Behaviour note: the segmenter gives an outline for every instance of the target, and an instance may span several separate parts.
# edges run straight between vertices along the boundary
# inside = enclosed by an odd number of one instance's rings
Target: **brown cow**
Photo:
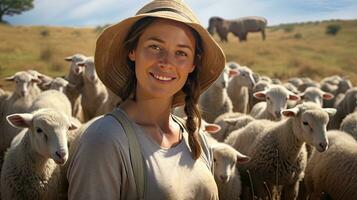
[[[267,25],[267,21],[265,18],[261,17],[248,17],[240,18],[233,20],[226,20],[222,18],[218,17],[211,17],[209,20],[209,25],[208,30],[212,36],[213,34],[215,29],[218,34],[222,42],[226,42],[228,41],[227,36],[229,32],[232,32],[234,35],[238,37],[240,41],[247,41],[247,36],[249,32],[261,32],[263,40],[265,40],[266,35],[265,34],[265,29]]]

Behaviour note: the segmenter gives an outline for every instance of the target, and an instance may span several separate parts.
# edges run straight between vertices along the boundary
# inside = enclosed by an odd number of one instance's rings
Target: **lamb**
[[[237,165],[241,164],[246,163],[250,160],[250,158],[242,154],[230,146],[226,144],[222,143],[215,143],[212,147],[214,162],[214,177],[218,187],[219,199],[224,200],[231,200],[235,199],[239,200],[241,192],[241,184],[240,175],[238,171]]]
[[[233,76],[229,82],[228,85],[227,91],[228,95],[232,102],[233,106],[233,111],[236,112],[247,113],[248,105],[249,98],[248,89],[253,89],[254,85],[255,85],[255,81],[253,77],[253,73],[252,70],[245,66],[241,66],[235,71],[237,71],[237,75]]]
[[[294,108],[282,110],[282,114],[287,118],[279,122],[275,122],[268,120],[257,120],[250,123],[245,127],[230,134],[224,142],[233,147],[240,152],[252,158],[249,163],[239,167],[242,178],[242,182],[244,199],[253,199],[248,191],[251,184],[258,198],[264,198],[269,195],[269,191],[273,191],[273,188],[282,187],[282,199],[296,199],[299,186],[299,182],[303,178],[307,160],[306,154],[305,143],[312,145],[320,152],[325,151],[328,147],[328,140],[326,136],[326,127],[330,116],[334,114],[336,110],[332,108],[322,108],[314,103],[310,102],[306,102]]]
[[[67,116],[60,112],[50,109],[41,109],[32,113],[13,114],[6,117],[11,125],[22,128],[26,128],[19,134],[23,137],[16,137],[17,141],[14,141],[13,144],[6,153],[1,173],[1,198],[5,200],[10,199],[56,199],[58,195],[60,183],[60,171],[58,165],[62,165],[66,163],[68,156],[67,140],[66,135],[67,131],[77,128],[72,124]]]
[[[322,192],[327,193],[330,198],[333,199],[344,200],[357,199],[356,181],[357,167],[357,142],[352,136],[343,132],[336,130],[326,132],[330,143],[328,149],[325,153],[314,152],[306,168],[305,175],[305,182],[307,193],[310,197],[310,199],[320,199]]]
[[[301,100],[305,102],[310,101],[310,102],[314,102],[318,104],[322,107],[323,105],[323,100],[329,100],[335,97],[334,96],[334,95],[328,92],[325,92],[320,89],[321,88],[315,87],[309,87],[302,93],[300,93]]]
[[[328,124],[328,129],[339,129],[342,121],[348,114],[354,112],[357,107],[357,87],[356,87],[349,89],[346,93],[344,98],[340,101],[336,108],[337,108],[337,112],[330,121],[329,126]]]
[[[57,77],[55,78],[51,81],[45,84],[45,88],[46,87],[49,89],[51,89],[59,91],[63,93],[66,93],[68,87],[71,88],[75,88],[75,85],[74,85],[70,83],[65,79],[61,77]]]
[[[251,116],[257,119],[266,119],[275,120],[277,121],[281,119],[281,110],[287,108],[287,101],[290,100],[296,100],[294,101],[300,100],[300,97],[287,90],[285,87],[278,85],[273,85],[267,90],[263,91],[254,93],[253,96],[261,100],[265,100],[267,102],[260,102],[255,105],[252,109],[250,113]]]
[[[340,129],[341,130],[345,132],[350,134],[351,135],[357,140],[357,111],[354,111],[354,112],[347,115],[343,120],[341,124]]]
[[[20,131],[20,129],[10,126],[5,119],[5,116],[10,114],[28,112],[32,104],[34,99],[42,92],[35,84],[40,81],[35,77],[28,73],[24,71],[16,72],[13,76],[5,78],[6,81],[12,81],[16,82],[15,89],[12,94],[2,101],[2,116],[0,119],[0,167],[3,160],[3,155],[6,150],[10,145],[11,141]]]
[[[199,105],[201,109],[201,114],[203,119],[210,123],[214,123],[213,122],[218,115],[228,112],[232,112],[233,107],[231,101],[228,96],[227,91],[228,80],[229,76],[230,70],[226,67],[220,76],[208,89],[208,90],[203,93],[200,97],[199,101]]]
[[[81,104],[83,109],[84,121],[87,121],[98,115],[97,113],[102,113],[99,109],[101,104],[105,104],[109,97],[107,89],[98,77],[95,70],[94,61],[93,57],[87,57],[83,62],[77,62],[76,67],[80,69],[75,71],[83,71],[82,75],[83,77],[83,87],[81,91],[82,98],[81,99]]]
[[[74,55],[66,57],[64,61],[70,62],[70,68],[66,77],[69,83],[73,84],[76,87],[70,87],[66,90],[66,94],[71,103],[72,107],[72,115],[83,121],[83,115],[81,105],[81,100],[80,91],[82,90],[83,84],[83,77],[78,71],[76,74],[76,63],[79,62],[84,61],[87,57],[81,54],[74,54]]]
[[[43,74],[35,70],[28,70],[25,72],[27,72],[35,77],[40,80],[37,84],[40,89],[44,91],[44,90],[48,90],[49,88],[47,87],[48,83],[50,83],[53,79],[53,78]]]
[[[302,83],[303,85],[303,82],[300,78],[296,77],[294,77],[289,79],[288,78],[288,83],[290,83],[296,87],[297,89]]]

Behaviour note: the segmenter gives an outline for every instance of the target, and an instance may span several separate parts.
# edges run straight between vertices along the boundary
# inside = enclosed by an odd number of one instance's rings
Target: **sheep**
[[[328,92],[325,92],[320,89],[321,88],[315,87],[308,87],[304,92],[299,94],[301,101],[308,102],[306,101],[314,102],[318,104],[322,107],[323,105],[323,100],[329,100],[335,97],[334,96],[334,95]]]
[[[96,116],[100,112],[99,109],[101,104],[105,104],[108,98],[108,92],[105,86],[98,77],[95,70],[94,61],[94,57],[88,57],[83,61],[77,62],[76,67],[82,69],[77,71],[83,71],[82,75],[83,77],[83,87],[81,91],[82,98],[81,99],[81,103],[84,117],[84,121],[87,121]]]
[[[320,87],[320,84],[316,82],[312,81],[313,82],[305,82],[302,84],[297,88],[299,90],[297,91],[303,92],[309,87]]]
[[[338,79],[332,79],[335,81],[331,82],[327,81],[323,82],[323,85],[321,85],[321,89],[324,91],[329,92],[335,95],[335,98],[333,98],[329,100],[324,100],[324,107],[330,107],[335,105],[338,100],[339,95],[344,94],[350,89],[352,88],[352,85],[350,81],[344,78],[339,77]]]
[[[237,73],[237,75],[233,76],[229,82],[228,84],[227,91],[228,95],[232,102],[233,106],[233,112],[236,112],[247,113],[248,105],[249,98],[248,89],[253,89],[254,85],[255,85],[255,81],[253,77],[253,73],[252,70],[245,66],[241,66],[236,69]]]
[[[59,91],[66,94],[66,91],[68,87],[72,88],[76,88],[74,87],[76,86],[70,83],[65,79],[61,77],[57,77],[55,78],[51,81],[46,83],[45,86],[46,87],[49,89],[51,89]]]
[[[29,70],[25,71],[27,72],[40,80],[38,84],[37,84],[38,86],[42,91],[50,89],[47,87],[48,83],[50,83],[53,79],[53,78],[43,74],[35,70]]]
[[[328,129],[339,129],[342,121],[348,114],[354,112],[357,107],[357,87],[356,87],[349,89],[346,93],[344,98],[340,101],[336,108],[337,108],[337,112],[330,121],[329,126],[328,124]]]
[[[240,199],[241,188],[241,184],[240,175],[237,168],[237,165],[247,163],[250,159],[249,157],[242,154],[230,146],[226,144],[222,143],[217,143],[211,146],[212,149],[214,162],[214,178],[217,184],[218,189],[219,199],[226,200]]]
[[[212,123],[215,119],[215,118],[221,114],[228,112],[232,112],[233,107],[232,104],[231,100],[229,98],[227,93],[228,77],[231,70],[230,70],[226,67],[220,76],[200,97],[199,101],[199,105],[201,109],[201,114],[203,119],[210,123]]]
[[[84,61],[87,57],[81,54],[74,54],[74,55],[66,57],[64,60],[68,62],[70,62],[70,68],[66,77],[69,83],[73,84],[76,87],[70,87],[65,91],[67,96],[71,103],[72,107],[72,115],[83,121],[83,115],[81,105],[81,100],[80,91],[82,90],[83,86],[83,76],[79,73],[81,72],[75,71],[78,69],[76,63],[79,62]]]
[[[287,101],[290,100],[296,100],[294,101],[300,100],[300,97],[287,90],[285,87],[278,85],[273,85],[267,90],[263,91],[254,93],[253,96],[261,100],[265,100],[267,102],[260,102],[255,105],[252,109],[250,113],[251,116],[257,119],[261,119],[280,120],[281,118],[281,110],[287,108]]]
[[[317,104],[310,102],[306,102],[294,108],[282,110],[282,114],[287,118],[281,121],[277,122],[266,120],[257,120],[250,123],[245,127],[233,132],[226,138],[225,142],[233,147],[240,152],[252,158],[249,163],[239,167],[241,173],[243,186],[249,188],[251,184],[257,196],[263,198],[270,196],[268,193],[278,187],[282,187],[282,199],[296,199],[299,185],[299,181],[301,181],[304,175],[304,171],[307,161],[305,143],[312,145],[320,152],[325,151],[328,147],[328,141],[326,135],[326,126],[330,116],[334,114],[336,110],[332,108],[322,108]],[[243,189],[244,199],[252,199],[249,193],[247,189]],[[249,181],[248,177],[251,177],[252,182]]]
[[[253,94],[256,92],[267,90],[270,86],[270,83],[266,81],[262,80],[259,80],[255,85],[253,89],[252,90],[248,90],[249,95],[249,99],[248,108],[247,112],[250,112],[254,105],[259,102],[263,101],[256,98],[254,98]]]
[[[357,140],[357,111],[354,111],[354,112],[347,115],[343,120],[341,124],[340,129],[341,130],[345,132],[350,134],[351,135]]]
[[[247,115],[240,113],[225,113],[227,114],[223,114],[216,118],[217,119],[213,122],[216,124],[220,126],[222,128],[216,133],[211,136],[220,142],[223,142],[228,135],[235,130],[237,130],[245,126],[251,122],[254,121],[254,118],[248,115]]]
[[[288,83],[290,83],[296,87],[297,89],[302,83],[303,85],[303,82],[300,78],[296,77],[292,77],[294,78],[289,78],[288,81]]]
[[[1,173],[1,196],[2,200],[13,199],[56,199],[59,193],[60,184],[60,174],[59,165],[65,164],[68,158],[67,140],[66,135],[67,131],[77,128],[63,113],[50,109],[41,109],[31,113],[18,113],[10,115],[6,118],[11,125],[22,128],[26,128],[20,134],[22,138],[16,137],[20,141],[13,142],[13,146],[10,147],[5,156],[4,162]]]
[[[15,90],[7,98],[2,101],[2,116],[0,119],[0,167],[3,160],[3,155],[6,150],[10,145],[11,141],[20,131],[20,129],[10,126],[5,119],[5,116],[10,114],[28,112],[32,104],[34,99],[42,92],[36,85],[39,81],[36,77],[24,71],[16,72],[13,76],[5,78],[6,81],[14,81],[16,85],[15,86]]]
[[[323,153],[318,152],[314,152],[305,170],[305,178],[304,182],[307,190],[307,195],[312,199],[321,199],[321,193],[325,193],[332,199],[344,200],[357,199],[357,187],[356,183],[357,165],[357,142],[352,136],[343,132],[336,130],[327,132],[329,143],[329,147],[327,151]]]

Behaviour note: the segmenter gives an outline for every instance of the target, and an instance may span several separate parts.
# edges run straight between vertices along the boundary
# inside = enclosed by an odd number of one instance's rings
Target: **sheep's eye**
[[[37,128],[36,131],[38,133],[42,133],[44,131],[40,128]]]
[[[216,162],[216,159],[214,157],[214,162]]]
[[[306,126],[309,125],[308,122],[304,121],[303,124],[304,125]]]
[[[247,76],[244,74],[242,74],[242,76]]]
[[[270,97],[267,97],[267,100],[270,100]]]

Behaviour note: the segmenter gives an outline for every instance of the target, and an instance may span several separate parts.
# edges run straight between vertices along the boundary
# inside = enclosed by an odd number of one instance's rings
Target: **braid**
[[[200,92],[199,93],[200,88],[198,74],[198,67],[196,67],[194,71],[190,74],[183,88],[183,92],[184,92],[186,96],[185,99],[185,105],[184,109],[185,113],[187,116],[186,127],[189,135],[188,139],[189,141],[189,145],[191,149],[193,158],[196,159],[200,158],[201,152],[201,146],[199,140],[198,130],[201,125],[201,117],[198,109],[197,106],[198,101]]]

